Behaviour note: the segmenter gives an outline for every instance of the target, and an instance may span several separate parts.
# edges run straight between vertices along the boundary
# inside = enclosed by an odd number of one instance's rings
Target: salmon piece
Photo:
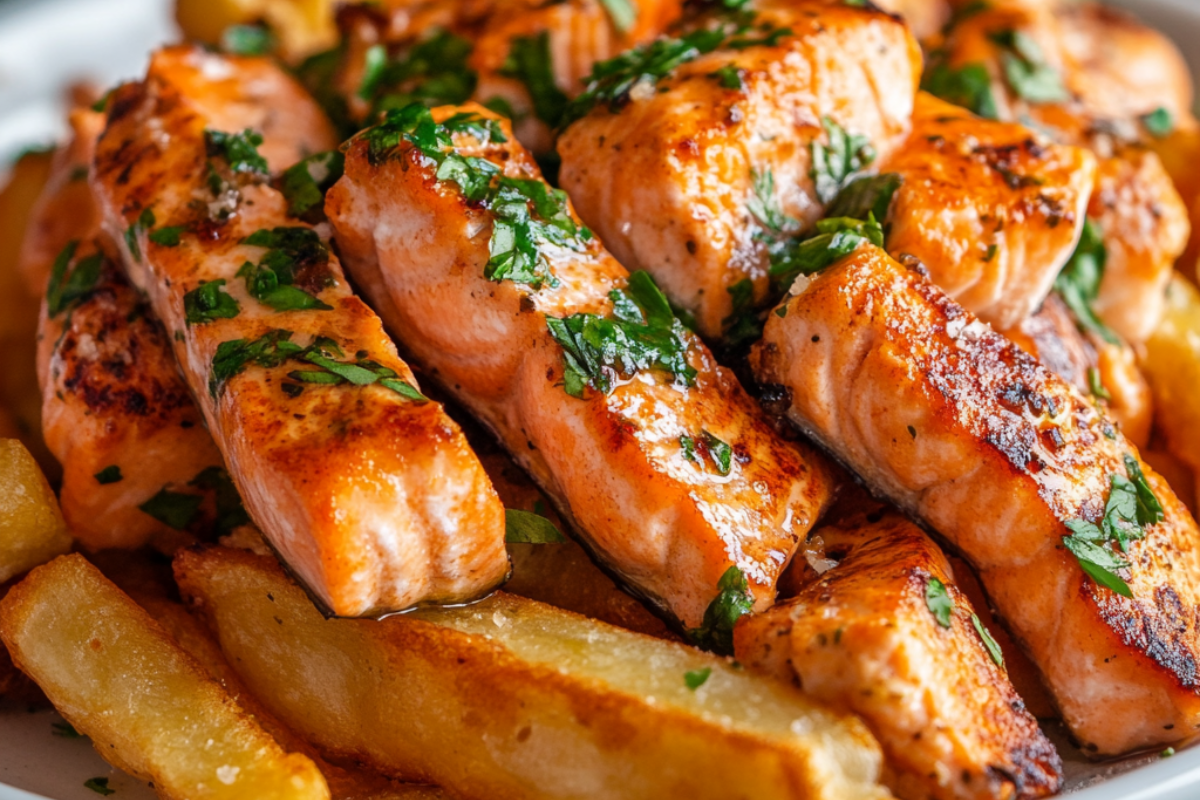
[[[1039,307],[1074,250],[1085,219],[1095,173],[1095,158],[1083,148],[1052,144],[1023,125],[979,119],[924,92],[918,94],[909,141],[880,166],[881,172],[898,175],[901,181],[890,206],[887,248],[891,254],[916,256],[930,271],[931,280],[966,308],[1001,329],[1016,326]]]
[[[916,526],[895,512],[858,517],[817,531],[824,544],[824,561],[804,569],[803,587],[797,596],[761,615],[742,619],[735,630],[736,656],[741,663],[798,683],[809,694],[827,699],[862,716],[883,747],[888,761],[889,786],[899,798],[944,800],[1043,797],[1055,793],[1061,785],[1061,760],[1012,686],[1004,670],[981,637],[978,618],[968,597],[956,587],[953,570],[936,544]]]
[[[1154,409],[1153,398],[1146,378],[1138,365],[1136,354],[1128,344],[1110,342],[1100,335],[1081,331],[1071,312],[1057,294],[1051,294],[1038,311],[1015,328],[1001,332],[1028,354],[1036,358],[1048,369],[1083,393],[1104,404],[1108,413],[1130,442],[1141,449],[1149,443]]]
[[[595,557],[635,593],[690,630],[701,626],[722,577],[735,566],[748,581],[755,608],[764,609],[774,600],[776,580],[830,498],[831,483],[822,460],[804,447],[781,439],[731,373],[719,366],[699,339],[681,326],[648,276],[631,276],[579,222],[564,194],[550,192],[528,151],[514,141],[507,123],[478,106],[426,109],[414,105],[348,143],[345,175],[327,194],[326,208],[343,258],[359,286],[420,366],[495,434],[555,505]]]
[[[851,169],[868,169],[873,158],[886,160],[907,134],[921,67],[920,47],[901,21],[872,7],[855,7],[831,0],[762,0],[747,7],[755,14],[751,28],[738,34],[730,22],[711,23],[727,34],[713,50],[686,61],[661,79],[640,78],[638,68],[628,70],[632,86],[568,125],[559,139],[560,179],[585,221],[628,269],[649,271],[674,303],[693,315],[700,334],[718,340],[736,323],[734,293],[747,299],[740,306],[761,304],[769,293],[772,252],[819,219]],[[846,169],[824,169],[826,146],[846,156]],[[687,49],[680,39],[663,39],[650,47]],[[857,138],[836,147],[843,134]]]
[[[974,566],[996,612],[1039,669],[1068,726],[1089,754],[1112,755],[1181,740],[1200,724],[1197,602],[1200,598],[1200,529],[1164,481],[1140,461],[1137,451],[1090,400],[948,298],[920,273],[906,270],[876,247],[862,246],[814,278],[800,278],[783,306],[768,316],[764,338],[753,355],[755,372],[779,411],[820,442],[875,489],[939,533]],[[1128,551],[1117,556],[1107,548],[1109,524],[1130,510],[1114,511],[1120,482],[1127,501],[1134,485],[1143,504],[1151,494],[1162,508],[1161,516],[1138,510],[1136,525],[1126,519]],[[1075,550],[1112,567],[1088,572],[1067,548],[1069,536]],[[1095,522],[1098,555],[1079,544]]]
[[[1108,259],[1093,308],[1102,321],[1135,347],[1157,327],[1163,311],[1165,289],[1174,262],[1185,250],[1190,233],[1189,212],[1157,155],[1138,142],[1146,135],[1145,116],[1161,108],[1182,125],[1195,125],[1190,115],[1192,86],[1173,44],[1123,15],[1087,5],[1061,11],[1037,4],[1003,3],[974,14],[953,27],[924,81],[928,88],[978,112],[1007,121],[1028,120],[1061,141],[1086,146],[1100,158],[1088,212],[1100,228]],[[1038,80],[1014,85],[1006,76],[1015,58],[1037,74]],[[952,77],[972,68],[987,76],[984,85],[967,92]],[[1152,72],[1162,80],[1143,82],[1137,76]]]
[[[950,20],[952,12],[952,3],[947,0],[883,0],[875,4],[891,13],[900,15],[919,41],[932,40]]]
[[[267,59],[226,58],[183,46],[156,52],[145,81],[121,88],[110,102],[108,127],[98,143],[92,177],[107,232],[121,245],[123,265],[172,336],[174,353],[251,516],[272,546],[331,613],[346,616],[375,615],[423,604],[467,601],[485,594],[507,576],[503,509],[475,454],[439,404],[426,400],[374,314],[350,292],[338,262],[313,228],[287,216],[287,198],[266,183],[269,174],[333,143],[328,125],[297,83]]]

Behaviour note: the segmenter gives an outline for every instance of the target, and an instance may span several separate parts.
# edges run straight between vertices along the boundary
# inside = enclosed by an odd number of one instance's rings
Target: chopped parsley
[[[95,474],[94,477],[99,484],[103,485],[107,485],[119,482],[123,480],[123,476],[119,466],[115,465],[110,465]]]
[[[98,252],[79,260],[71,270],[71,264],[79,244],[78,240],[69,242],[56,258],[51,270],[46,293],[47,309],[50,317],[55,317],[87,297],[94,289],[100,278],[104,259],[102,254]]]
[[[268,177],[269,169],[266,159],[260,155],[257,148],[263,144],[263,136],[248,128],[240,133],[229,133],[213,130],[205,130],[204,134],[208,156],[224,158],[231,172],[262,177]]]
[[[1124,461],[1128,477],[1118,474],[1110,475],[1111,490],[1099,524],[1082,519],[1070,519],[1065,524],[1072,534],[1063,538],[1063,543],[1079,562],[1082,569],[1098,584],[1128,598],[1132,598],[1132,593],[1127,584],[1115,571],[1131,566],[1120,554],[1129,552],[1130,542],[1145,538],[1145,528],[1161,521],[1164,517],[1163,507],[1150,486],[1136,458],[1127,454]]]
[[[972,613],[971,617],[973,626],[980,637],[990,657],[997,666],[1004,669],[1004,661],[1003,654],[998,644],[988,631],[984,626],[977,614]]]
[[[834,218],[840,217],[864,220],[873,217],[881,223],[887,219],[891,204],[895,194],[903,183],[903,177],[896,173],[886,173],[877,175],[857,177],[847,183],[827,210],[827,216]]]
[[[195,519],[204,498],[199,495],[174,492],[164,488],[137,508],[167,526],[176,530],[185,531]]]
[[[332,307],[294,285],[299,271],[312,267],[323,267],[329,262],[329,251],[312,228],[296,226],[261,229],[242,241],[246,244],[268,249],[257,265],[247,260],[238,271],[236,276],[244,279],[248,293],[257,300],[275,311],[328,310]]]
[[[948,102],[966,109],[981,117],[994,120],[999,118],[999,109],[992,90],[991,77],[984,64],[974,63],[955,68],[935,59],[922,81],[922,89]]]
[[[240,496],[228,472],[223,467],[211,466],[197,474],[188,485],[212,492],[214,496],[216,513],[216,529],[224,534],[250,522],[250,518],[244,507]]]
[[[772,278],[782,285],[789,286],[799,274],[809,275],[820,271],[858,249],[861,245],[869,243],[883,248],[884,240],[883,228],[872,217],[866,221],[844,218],[829,218],[817,222],[816,234],[802,241],[784,243],[772,252],[770,271]]]
[[[226,293],[222,288],[227,283],[223,278],[212,281],[202,282],[199,286],[184,295],[185,320],[188,325],[204,324],[219,319],[236,318],[240,312],[240,307],[236,299]]]
[[[688,631],[688,638],[697,646],[721,655],[733,655],[733,629],[738,619],[753,609],[754,601],[746,576],[737,566],[730,566],[722,576],[717,585],[718,593],[707,608],[701,626]]]
[[[776,236],[783,235],[797,227],[798,222],[784,214],[777,201],[773,171],[769,169],[761,172],[752,168],[751,172],[752,194],[746,205],[747,210],[770,232]]]
[[[864,168],[874,161],[876,153],[868,137],[861,135],[852,135],[831,118],[823,117],[822,124],[828,139],[828,145],[814,140],[810,146],[812,164],[809,175],[814,182],[817,196],[820,202],[827,205],[833,202],[845,186]]]
[[[925,591],[925,599],[927,607],[939,625],[944,628],[951,628],[951,616],[954,609],[954,605],[944,583],[936,577],[931,577],[926,584]]]
[[[382,113],[403,108],[415,102],[429,107],[441,105],[459,105],[470,99],[476,88],[477,75],[467,64],[473,46],[468,40],[445,31],[438,32],[409,48],[397,57],[389,59],[383,45],[377,45],[367,50],[363,82],[359,88],[359,97],[371,103],[370,119]]]
[[[142,262],[142,255],[139,242],[139,236],[141,232],[148,231],[157,223],[152,208],[144,208],[134,223],[125,230],[124,240],[131,255],[136,262]]]
[[[571,100],[558,87],[555,81],[549,33],[543,31],[536,36],[516,37],[512,40],[510,53],[500,73],[518,80],[525,86],[533,103],[535,115],[552,128],[558,127]],[[629,0],[609,0],[625,5]]]
[[[1098,223],[1089,218],[1085,221],[1079,242],[1073,254],[1056,279],[1054,285],[1055,289],[1074,316],[1077,324],[1085,330],[1095,333],[1111,343],[1120,344],[1120,338],[1101,321],[1092,308],[1092,303],[1098,296],[1107,261],[1107,250]]]
[[[157,245],[167,247],[174,247],[178,246],[181,240],[181,235],[188,230],[187,226],[168,226],[151,231],[148,237],[151,242]]]
[[[698,670],[685,672],[684,679],[685,684],[688,689],[694,691],[704,684],[712,674],[712,667],[705,667]]]
[[[1089,367],[1087,371],[1087,376],[1090,394],[1102,400],[1112,400],[1112,395],[1103,384],[1100,371],[1097,367]]]
[[[269,29],[262,25],[233,25],[226,28],[221,34],[220,47],[223,52],[241,56],[262,56],[271,53],[274,49],[276,43]]]
[[[600,0],[616,30],[621,33],[627,32],[635,23],[638,15],[638,11],[632,0]]]
[[[111,795],[115,793],[114,789],[109,788],[109,778],[105,777],[95,777],[84,782],[83,786],[103,796]]]
[[[1160,107],[1154,111],[1139,118],[1146,130],[1156,138],[1163,138],[1168,136],[1175,130],[1176,124],[1174,116],[1168,108]]]
[[[730,445],[707,431],[703,431],[698,439],[687,434],[681,435],[679,440],[681,451],[685,460],[703,466],[702,456],[707,455],[721,476],[726,476],[732,471],[733,451]]]
[[[733,64],[727,64],[710,73],[709,77],[715,78],[723,88],[734,90],[740,90],[744,88],[743,71]]]
[[[627,377],[644,370],[660,370],[670,373],[679,385],[691,385],[697,372],[687,361],[688,341],[686,330],[674,315],[665,297],[647,272],[635,272],[629,277],[627,287],[609,292],[614,307],[610,318],[583,313],[564,318],[546,317],[546,324],[553,338],[563,349],[564,371],[564,389],[572,396],[582,399],[585,387],[607,394],[613,390],[616,377]]]
[[[541,514],[512,509],[505,509],[506,543],[543,544],[562,543],[568,541],[551,521]]]
[[[280,182],[280,189],[288,203],[289,214],[296,217],[303,217],[313,210],[322,208],[326,191],[342,176],[344,169],[344,157],[340,151],[334,150],[310,156],[291,167],[282,174]]]
[[[1058,71],[1047,63],[1040,46],[1032,37],[1021,31],[1008,29],[991,33],[989,38],[1002,48],[1001,63],[1008,85],[1017,96],[1032,103],[1050,103],[1067,101],[1069,96]]]
[[[295,383],[283,384],[284,390],[294,397],[300,394],[305,384],[334,385],[349,383],[358,386],[377,384],[417,403],[425,403],[429,400],[415,387],[392,370],[364,357],[359,357],[352,361],[341,361],[345,354],[335,342],[325,337],[319,337],[306,349],[290,341],[293,332],[276,328],[253,341],[243,339],[221,342],[212,361],[209,380],[210,395],[215,399],[228,381],[252,365],[268,368],[278,367],[291,359],[316,368],[289,372],[287,377]]]
[[[754,283],[748,278],[744,278],[726,289],[732,300],[731,314],[722,321],[725,329],[724,344],[730,348],[738,348],[761,338],[763,325],[754,303]]]

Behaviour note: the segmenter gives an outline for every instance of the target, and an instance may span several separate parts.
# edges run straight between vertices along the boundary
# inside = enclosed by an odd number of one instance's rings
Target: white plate
[[[0,0],[0,166],[26,147],[52,143],[62,131],[61,89],[75,79],[88,78],[103,86],[141,74],[150,48],[173,37],[169,0]],[[152,800],[157,796],[145,785],[106,765],[84,739],[67,739],[53,735],[52,724],[62,720],[52,712],[0,711],[0,800],[95,800],[100,796],[82,785],[91,777],[108,777],[114,800]],[[1099,766],[1081,760],[1060,731],[1050,731],[1066,762],[1067,790],[1073,800],[1197,800],[1200,796],[1200,746],[1164,759],[1155,754]],[[1112,0],[1136,11],[1148,22],[1179,40],[1195,72],[1200,76],[1200,0]]]

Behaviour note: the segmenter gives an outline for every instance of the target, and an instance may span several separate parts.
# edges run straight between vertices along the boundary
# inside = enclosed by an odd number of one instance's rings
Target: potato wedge
[[[0,584],[69,550],[72,541],[52,490],[34,458],[20,441],[13,439],[0,439]]]
[[[1200,291],[1177,273],[1168,288],[1166,307],[1162,321],[1145,345],[1143,368],[1151,386],[1155,403],[1157,428],[1164,434],[1168,451],[1196,472],[1200,472],[1200,394],[1196,391],[1200,383]]]
[[[728,662],[680,645],[629,632],[503,592],[470,607],[429,609],[376,621],[324,618],[274,560],[242,551],[214,548],[181,552],[174,563],[180,590],[212,625],[231,665],[271,712],[326,751],[354,758],[389,774],[439,783],[452,793],[492,800],[551,798],[790,798],[880,798],[890,796],[879,784],[880,748],[858,719],[829,710],[785,684],[733,668]]]
[[[162,796],[182,800],[241,800],[329,800],[329,789],[312,761],[302,755],[287,753],[143,610],[80,555],[67,555],[34,570],[0,602],[0,636],[18,666],[35,680],[70,724],[91,738],[102,758],[140,778],[151,781]]]

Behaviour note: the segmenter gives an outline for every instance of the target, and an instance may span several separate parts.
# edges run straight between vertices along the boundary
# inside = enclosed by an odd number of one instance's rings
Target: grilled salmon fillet
[[[1142,463],[1136,450],[1091,401],[952,301],[917,271],[907,271],[881,250],[866,244],[814,278],[800,278],[781,307],[768,316],[764,338],[753,355],[755,372],[780,410],[860,475],[870,486],[931,526],[972,563],[996,611],[1041,672],[1066,722],[1088,753],[1110,755],[1180,740],[1200,725],[1200,688],[1197,602],[1200,598],[1200,530],[1166,483]]]
[[[1135,346],[1153,331],[1162,315],[1165,289],[1175,260],[1184,252],[1191,229],[1187,209],[1158,158],[1142,144],[1148,130],[1147,116],[1158,110],[1182,124],[1194,124],[1189,113],[1192,86],[1175,47],[1166,38],[1145,29],[1123,15],[1089,5],[1059,10],[1052,6],[1018,2],[993,3],[951,27],[926,76],[925,87],[979,113],[999,119],[1028,121],[1061,141],[1091,148],[1100,160],[1087,213],[1096,222],[1108,255],[1094,308],[1102,321]],[[1141,82],[1136,76],[1154,72],[1161,80]]]
[[[345,175],[327,194],[326,212],[334,227],[340,252],[355,281],[417,363],[488,427],[554,502],[594,555],[632,589],[689,630],[699,627],[723,577],[735,566],[748,582],[756,608],[767,608],[774,599],[776,579],[823,509],[833,488],[822,460],[804,447],[781,439],[731,373],[719,367],[699,339],[680,325],[648,275],[630,275],[579,222],[564,194],[550,190],[528,152],[513,140],[508,124],[477,106],[426,109],[413,105],[348,143]]]
[[[886,752],[890,788],[903,800],[942,800],[1043,797],[1057,792],[1061,779],[1061,760],[1022,702],[983,636],[987,634],[967,597],[955,585],[953,571],[933,540],[896,512],[857,517],[816,531],[824,545],[822,572],[806,566],[799,594],[765,613],[740,620],[735,630],[736,657],[740,662],[798,682],[807,693],[838,703],[864,717]]]
[[[1087,150],[1069,145],[1055,145],[1023,125],[980,119],[923,91],[917,98],[908,141],[880,166],[880,172],[897,175],[900,181],[889,207],[887,249],[891,254],[916,256],[929,270],[931,279],[965,308],[1000,328],[1014,327],[1038,308],[1074,250],[1085,219],[1095,175],[1095,159]]]
[[[328,124],[300,86],[267,59],[225,58],[183,46],[156,52],[145,81],[120,88],[110,103],[108,126],[99,141],[92,175],[106,229],[121,246],[125,268],[172,336],[175,355],[253,520],[292,570],[333,613],[348,616],[380,614],[424,603],[459,602],[483,595],[507,576],[503,508],[474,454],[440,405],[424,398],[376,316],[350,292],[338,262],[313,228],[289,217],[287,199],[265,182],[271,173],[331,144]]]
[[[559,136],[560,179],[586,223],[598,233],[622,265],[651,273],[675,303],[693,315],[700,334],[716,340],[735,323],[735,295],[760,304],[768,294],[773,250],[818,220],[849,175],[887,156],[905,139],[922,62],[918,45],[901,21],[873,7],[856,7],[834,0],[759,0],[735,17],[720,16],[676,37],[662,39],[597,69],[617,72],[592,86],[573,106],[572,116],[585,113]],[[656,65],[678,50],[678,67],[660,77]]]
[[[221,515],[214,500],[202,500],[224,480],[223,462],[178,371],[169,340],[146,303],[108,253],[99,230],[99,213],[86,178],[96,138],[104,127],[103,114],[80,108],[71,113],[72,138],[56,151],[51,176],[34,207],[22,249],[21,270],[43,299],[39,321],[37,366],[42,393],[42,433],[48,447],[65,469],[58,499],[71,533],[87,548],[138,547],[152,541],[167,550],[188,540],[182,531],[207,531],[243,520],[237,506],[225,500]]]

